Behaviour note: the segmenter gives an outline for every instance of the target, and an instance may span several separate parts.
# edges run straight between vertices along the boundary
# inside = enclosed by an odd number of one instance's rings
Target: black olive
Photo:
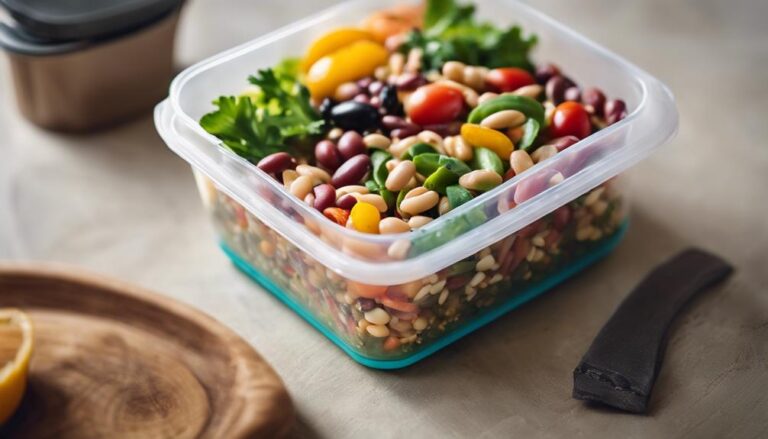
[[[379,113],[377,108],[371,105],[354,101],[347,101],[334,106],[330,112],[330,117],[336,126],[346,130],[353,130],[362,133],[370,129],[377,127],[379,123]]]
[[[397,91],[396,87],[391,85],[387,85],[382,89],[380,93],[381,107],[385,110],[386,114],[398,115],[402,113],[402,107],[400,103],[397,95]]]
[[[324,120],[331,120],[331,111],[335,104],[330,98],[325,98],[321,103],[319,107],[319,111]]]

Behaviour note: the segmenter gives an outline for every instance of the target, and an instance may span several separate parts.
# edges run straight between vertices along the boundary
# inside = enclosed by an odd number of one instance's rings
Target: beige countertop
[[[115,129],[87,137],[45,133],[20,118],[15,108],[5,58],[0,67],[0,258],[64,261],[137,283],[199,307],[233,328],[260,351],[281,374],[293,396],[300,417],[299,436],[343,438],[378,437],[768,437],[768,210],[767,83],[768,59],[768,3],[758,0],[717,1],[705,0],[615,2],[606,0],[532,2],[549,14],[626,57],[665,81],[676,94],[681,117],[679,137],[631,171],[633,220],[626,239],[611,257],[537,300],[408,369],[385,373],[360,367],[297,316],[234,269],[215,244],[213,232],[199,202],[190,170],[157,136],[150,115]],[[635,416],[589,407],[571,398],[572,369],[620,300],[653,265],[691,244],[716,251],[738,267],[729,284],[702,296],[676,325],[648,416]],[[188,64],[298,18],[333,1],[286,0],[273,2],[194,0],[188,5],[179,41],[181,62]]]

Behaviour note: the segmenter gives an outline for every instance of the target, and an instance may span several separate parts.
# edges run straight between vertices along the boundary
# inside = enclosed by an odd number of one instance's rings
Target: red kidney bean
[[[351,194],[346,194],[338,198],[336,202],[336,206],[342,209],[351,210],[358,201],[356,197]]]
[[[579,141],[577,137],[570,135],[569,136],[565,136],[554,139],[548,142],[548,144],[554,145],[557,149],[558,152],[560,152]]]
[[[576,86],[572,86],[565,90],[564,94],[564,98],[566,101],[570,101],[579,102],[581,99],[581,93],[580,89]]]
[[[369,85],[373,82],[373,78],[369,77],[365,77],[357,81],[357,85],[364,89],[367,89]]]
[[[518,237],[528,238],[534,235],[539,232],[543,223],[539,220],[531,223],[521,229],[517,232]]]
[[[552,101],[556,105],[562,103],[564,99],[565,90],[573,86],[574,86],[573,82],[561,75],[557,75],[550,78],[545,85],[545,93],[548,99]]]
[[[339,101],[345,101],[353,98],[362,92],[362,89],[355,83],[343,83],[338,87],[335,93],[335,98]]]
[[[366,312],[371,310],[376,307],[376,302],[372,299],[366,298],[362,298],[362,297],[357,299],[358,303],[360,307],[361,311]]]
[[[426,83],[426,79],[421,75],[414,73],[405,73],[399,76],[396,81],[395,84],[398,90],[403,91],[411,91]]]
[[[626,105],[624,101],[619,99],[615,99],[609,101],[605,103],[604,110],[606,122],[610,125],[615,123],[626,117]]]
[[[332,185],[328,184],[322,184],[314,187],[313,192],[315,197],[314,206],[316,209],[322,212],[325,208],[333,207],[335,203],[335,189]]]
[[[389,130],[393,130],[399,128],[406,128],[410,130],[417,130],[417,132],[421,130],[419,126],[412,122],[409,122],[401,117],[399,116],[387,115],[381,118],[381,125],[385,128]]]
[[[322,140],[316,144],[314,153],[316,160],[320,165],[331,171],[334,171],[342,164],[343,160],[336,145],[330,140]]]
[[[401,117],[392,115],[385,115],[381,121],[383,127],[389,130],[400,128],[404,128],[411,124]]]
[[[402,128],[395,129],[391,131],[391,137],[394,138],[402,139],[418,134],[421,130],[417,125],[412,127]]]
[[[548,63],[536,67],[535,76],[538,83],[542,85],[546,84],[552,77],[560,74],[559,68],[553,64]]]
[[[553,211],[553,223],[555,228],[559,230],[563,230],[567,226],[570,221],[571,217],[571,209],[567,206],[563,206]]]
[[[507,260],[506,264],[499,269],[499,272],[503,275],[507,275],[510,273],[523,261],[530,250],[530,240],[524,239],[516,239],[513,245],[513,256]]]
[[[368,91],[371,96],[375,96],[379,94],[382,89],[384,85],[381,81],[373,81],[368,87]]]
[[[369,101],[369,105],[374,106],[372,107],[380,108],[381,106],[381,100],[379,96],[372,96]]]
[[[450,290],[458,289],[463,287],[471,281],[472,276],[466,275],[459,275],[448,278],[446,285],[446,287]]]
[[[346,131],[338,141],[338,150],[341,156],[344,160],[348,160],[353,157],[359,154],[364,154],[366,151],[366,147],[362,136],[355,131]]]
[[[263,171],[270,174],[278,174],[288,169],[292,169],[296,167],[296,161],[291,155],[286,152],[278,152],[269,155],[263,158],[258,162],[257,167]]]
[[[550,178],[555,175],[556,171],[553,169],[545,169],[524,179],[519,183],[516,189],[514,199],[515,203],[519,205],[528,200],[534,197],[548,188]]]
[[[563,175],[563,176],[567,178],[577,173],[590,164],[590,160],[594,155],[594,151],[581,149],[583,150],[579,151],[568,160],[564,160],[558,168]]]
[[[422,129],[432,131],[444,137],[446,136],[457,135],[460,133],[461,125],[464,123],[460,121],[456,121],[445,124],[423,125]]]
[[[562,102],[564,95],[565,88],[566,88],[564,79],[558,75],[550,78],[546,83],[545,87],[545,91],[546,97],[550,100],[556,105]]]
[[[365,104],[369,104],[370,102],[370,97],[367,95],[362,93],[357,95],[353,98],[354,101],[359,102]]]
[[[370,157],[365,154],[360,154],[351,158],[342,164],[334,173],[331,182],[334,187],[341,187],[360,183],[361,181],[369,171],[371,164]]]
[[[586,106],[589,111],[590,107],[594,115],[598,116],[602,116],[603,114],[606,98],[602,91],[599,88],[591,87],[584,90],[582,94],[582,101]]]

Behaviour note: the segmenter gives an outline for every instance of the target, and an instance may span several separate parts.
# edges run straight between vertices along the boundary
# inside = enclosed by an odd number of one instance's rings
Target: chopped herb
[[[199,123],[205,130],[222,140],[223,144],[239,155],[253,162],[257,162],[262,158],[272,153],[291,149],[297,141],[323,133],[324,123],[320,116],[310,103],[308,90],[298,82],[296,68],[291,66],[291,61],[286,61],[274,69],[259,70],[256,75],[249,77],[249,82],[258,87],[257,93],[246,96],[222,96],[213,102],[219,109],[203,116]]]
[[[402,48],[406,52],[413,48],[421,48],[423,52],[422,62],[426,70],[439,70],[446,61],[459,61],[467,64],[485,66],[490,68],[505,67],[518,67],[533,71],[533,66],[529,59],[529,53],[538,40],[534,34],[524,38],[520,26],[513,26],[506,29],[501,29],[487,22],[478,22],[474,17],[475,9],[473,5],[458,5],[455,0],[428,0],[423,31],[416,30],[409,33]]]

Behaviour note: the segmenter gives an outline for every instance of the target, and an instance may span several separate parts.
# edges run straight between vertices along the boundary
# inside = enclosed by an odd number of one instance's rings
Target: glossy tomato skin
[[[553,137],[574,136],[580,139],[587,137],[591,134],[591,125],[589,115],[583,105],[572,101],[567,101],[558,105],[555,110],[552,119],[552,124],[550,127],[550,133]]]
[[[462,111],[464,106],[464,98],[461,92],[454,88],[438,84],[430,84],[418,88],[410,97],[408,101],[407,110],[409,116],[414,123],[422,125],[440,124],[454,121]]]
[[[523,86],[534,84],[536,83],[535,78],[527,71],[521,68],[509,67],[504,68],[499,68],[489,71],[486,77],[486,83],[493,91],[500,92],[512,92]]]

